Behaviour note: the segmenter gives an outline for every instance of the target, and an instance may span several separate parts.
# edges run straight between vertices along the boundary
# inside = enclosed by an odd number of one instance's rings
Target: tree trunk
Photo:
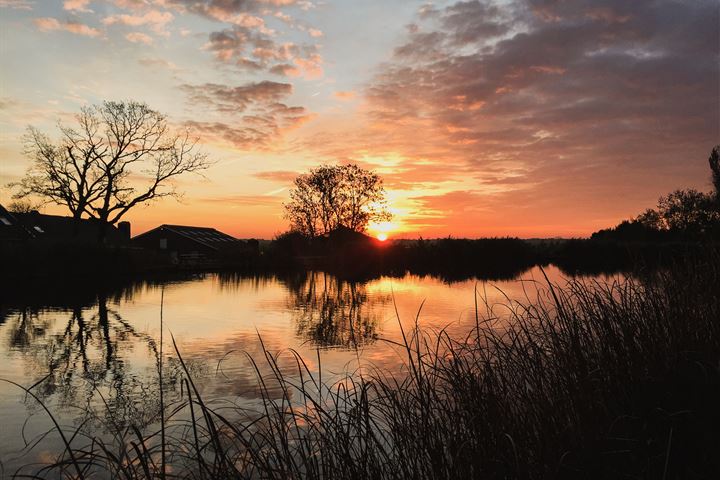
[[[72,234],[73,238],[77,238],[79,235],[81,221],[82,211],[83,210],[79,210],[73,213],[73,221]]]

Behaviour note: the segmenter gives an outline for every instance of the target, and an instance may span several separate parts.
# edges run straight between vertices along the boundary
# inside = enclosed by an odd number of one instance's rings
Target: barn
[[[10,212],[0,204],[0,240],[16,242],[21,241],[32,241],[37,244],[96,244],[100,238],[101,224],[95,219],[73,219],[72,217],[42,214],[37,211],[23,212]],[[130,239],[130,222],[119,222],[117,226],[111,225],[105,225],[103,243],[107,245],[124,246],[128,244]]]
[[[167,252],[173,259],[183,262],[200,261],[218,257],[224,254],[242,252],[250,249],[248,243],[212,228],[203,227],[163,224],[153,229],[136,236],[131,240],[134,246],[146,249]]]

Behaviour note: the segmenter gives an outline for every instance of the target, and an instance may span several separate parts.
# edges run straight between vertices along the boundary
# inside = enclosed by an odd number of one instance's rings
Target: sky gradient
[[[394,221],[371,231],[386,229],[391,237],[583,236],[636,215],[656,203],[657,197],[677,188],[710,189],[707,155],[720,140],[720,8],[717,1],[531,0],[481,2],[390,0],[334,1],[272,0],[0,0],[0,203],[11,200],[6,184],[19,179],[30,163],[23,155],[21,137],[30,124],[56,137],[56,121],[70,122],[81,106],[106,100],[137,99],[164,113],[176,128],[191,128],[215,164],[204,176],[182,177],[177,187],[186,193],[180,202],[167,198],[128,213],[135,234],[164,223],[211,226],[241,238],[270,238],[288,227],[281,210],[294,176],[322,163],[356,163],[383,175]],[[46,213],[63,213],[59,207],[46,207]]]

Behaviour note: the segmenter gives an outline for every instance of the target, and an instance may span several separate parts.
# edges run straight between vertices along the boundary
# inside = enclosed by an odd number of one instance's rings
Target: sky
[[[214,165],[201,176],[186,176],[176,182],[181,199],[166,198],[128,212],[134,235],[163,223],[213,227],[241,238],[270,238],[288,228],[282,212],[295,176],[321,164],[356,164],[376,171],[383,177],[393,221],[370,228],[373,235],[383,231],[391,238],[513,236],[525,237],[584,236],[632,217],[655,204],[659,196],[678,188],[710,189],[708,154],[720,140],[720,6],[716,0],[507,0],[487,1],[341,0],[0,0],[0,203],[8,204],[12,193],[6,184],[19,180],[31,162],[23,153],[22,137],[29,124],[56,138],[58,121],[69,125],[80,108],[107,100],[138,100],[165,114],[174,129],[190,129]],[[44,213],[64,214],[62,207],[46,206]]]

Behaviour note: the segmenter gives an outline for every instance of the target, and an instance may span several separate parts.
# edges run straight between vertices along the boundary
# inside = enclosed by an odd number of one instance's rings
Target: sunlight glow
[[[383,242],[389,238],[390,234],[399,232],[399,225],[392,221],[387,221],[383,222],[372,222],[368,227],[368,233],[376,238],[380,241]]]

